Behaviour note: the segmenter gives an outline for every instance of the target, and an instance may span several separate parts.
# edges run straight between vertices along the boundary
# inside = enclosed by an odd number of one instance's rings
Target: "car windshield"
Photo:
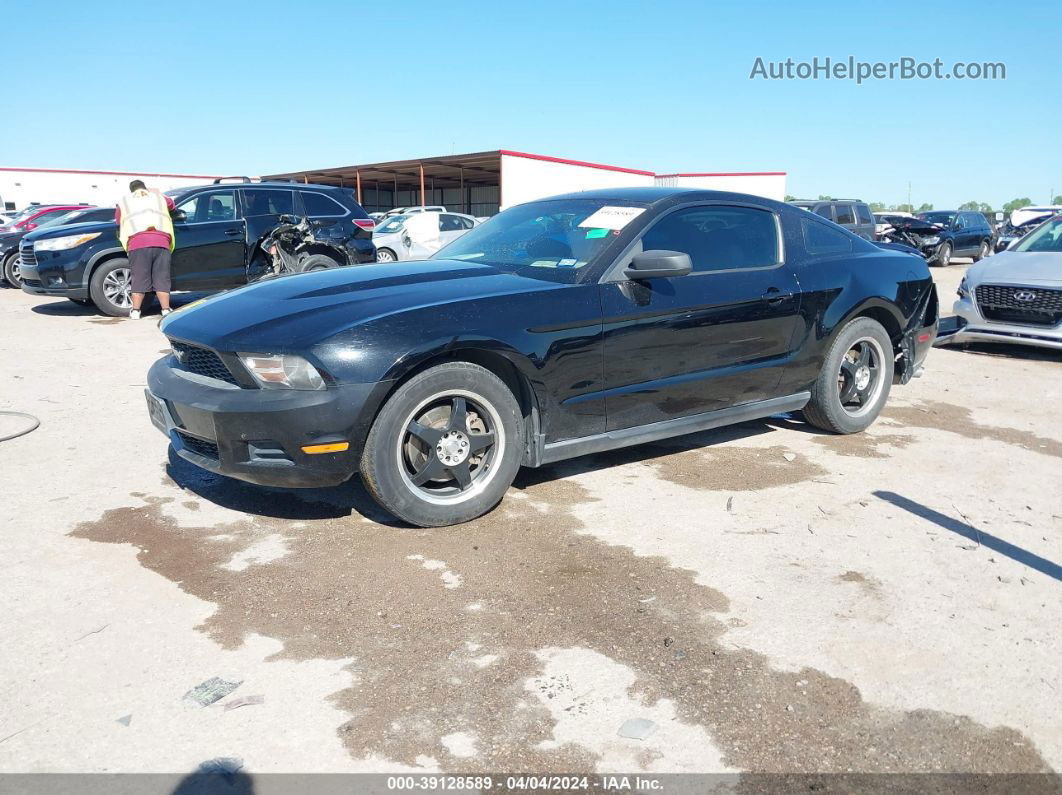
[[[919,213],[917,217],[922,220],[935,224],[939,224],[945,226],[951,225],[956,216],[956,212],[941,211],[936,212],[927,212]]]
[[[1062,253],[1062,216],[1056,216],[1025,236],[1013,250],[1017,252],[1039,252]]]
[[[388,234],[400,231],[403,227],[408,216],[404,215],[391,216],[379,223],[375,230],[375,234]]]
[[[526,276],[568,283],[576,281],[580,270],[594,261],[595,257],[615,238],[629,221],[644,211],[645,205],[602,199],[580,199],[538,201],[510,208],[471,230],[435,254],[433,259],[455,259],[487,264],[499,269]]]
[[[81,210],[75,210],[49,219],[38,225],[38,229],[54,227],[76,223],[77,219],[85,215],[96,208],[89,208]]]

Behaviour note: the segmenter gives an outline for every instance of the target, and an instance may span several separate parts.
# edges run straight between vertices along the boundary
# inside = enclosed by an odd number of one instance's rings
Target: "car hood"
[[[1040,284],[1062,284],[1062,253],[1042,252],[1026,252],[1003,251],[979,262],[971,267],[967,274],[967,280],[973,286],[988,282],[1016,283],[1033,285]]]
[[[350,328],[390,315],[479,298],[562,288],[561,284],[516,275],[485,265],[446,259],[347,267],[274,278],[208,298],[176,311],[164,320],[161,327],[166,336],[224,351],[267,353],[300,353]]]
[[[111,221],[104,222],[90,222],[50,227],[33,231],[26,234],[25,240],[32,241],[62,237],[73,234],[99,232],[103,233],[108,232],[115,233],[118,225]]]

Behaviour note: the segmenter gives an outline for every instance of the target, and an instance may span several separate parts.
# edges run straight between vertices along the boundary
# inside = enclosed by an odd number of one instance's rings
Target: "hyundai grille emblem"
[[[1037,294],[1030,290],[1021,290],[1015,292],[1013,296],[1016,301],[1025,302],[1029,302],[1033,301],[1037,298]]]

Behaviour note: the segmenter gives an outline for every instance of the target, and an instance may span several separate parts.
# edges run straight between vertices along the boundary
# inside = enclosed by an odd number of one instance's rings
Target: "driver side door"
[[[245,228],[235,190],[226,188],[198,193],[177,205],[175,209],[185,214],[184,220],[174,222],[175,242],[171,270],[174,290],[210,290],[237,286],[245,283],[246,241]]]
[[[654,221],[601,284],[607,430],[619,430],[718,410],[777,396],[782,370],[791,355],[799,326],[800,289],[793,270],[785,263],[779,219],[772,210],[752,205],[705,204],[676,209]],[[694,271],[684,276],[632,281],[622,272],[635,254],[651,250],[679,251],[690,255]]]

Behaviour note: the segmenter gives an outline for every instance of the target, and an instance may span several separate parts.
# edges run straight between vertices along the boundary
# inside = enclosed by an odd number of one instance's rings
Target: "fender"
[[[84,281],[86,289],[90,282],[93,272],[96,268],[103,260],[112,258],[116,255],[127,258],[128,254],[121,246],[101,250],[93,254],[87,261],[84,272]]]

